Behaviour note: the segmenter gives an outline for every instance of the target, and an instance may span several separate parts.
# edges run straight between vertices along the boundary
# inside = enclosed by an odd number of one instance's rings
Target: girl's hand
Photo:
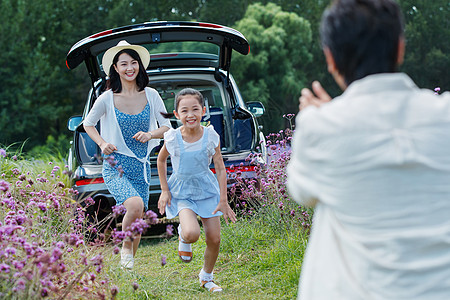
[[[139,131],[139,132],[135,134],[132,138],[133,138],[137,141],[142,142],[140,143],[145,143],[152,139],[152,134],[151,132],[147,132]]]
[[[227,201],[220,201],[213,213],[214,214],[215,214],[219,211],[221,211],[225,220],[226,224],[228,224],[228,220],[229,218],[231,222],[235,223],[236,221],[236,215],[229,205]]]
[[[158,204],[158,208],[161,215],[162,215],[165,213],[165,209],[166,205],[171,206],[171,193],[168,191],[162,191],[159,198]]]
[[[101,144],[99,146],[103,154],[108,155],[112,153],[117,150],[116,146],[115,146],[112,144],[105,142]]]

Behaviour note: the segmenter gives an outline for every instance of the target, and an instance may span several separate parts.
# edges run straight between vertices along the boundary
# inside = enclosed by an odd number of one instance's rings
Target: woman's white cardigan
[[[144,164],[144,177],[147,183],[147,164],[149,164],[149,157],[152,149],[159,144],[160,139],[152,139],[148,142],[148,146],[146,156],[143,158],[138,158],[128,147],[125,142],[115,114],[112,90],[108,90],[101,95],[95,102],[89,113],[86,117],[83,122],[85,126],[95,126],[100,119],[100,134],[105,141],[116,146],[117,151],[115,152],[135,158]],[[147,87],[145,89],[146,96],[150,109],[150,116],[149,131],[157,129],[159,122],[159,126],[164,126],[171,128],[170,121],[162,116],[161,112],[166,113],[166,109],[162,100],[158,93],[155,89]]]

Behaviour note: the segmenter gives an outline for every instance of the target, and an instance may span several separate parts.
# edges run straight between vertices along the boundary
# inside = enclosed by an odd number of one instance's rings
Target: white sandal
[[[206,289],[211,292],[221,292],[223,289],[212,281],[203,281],[202,279],[201,283],[201,287],[205,288]]]
[[[132,254],[121,254],[121,258],[120,265],[124,268],[128,269],[132,269],[134,265],[134,258]]]

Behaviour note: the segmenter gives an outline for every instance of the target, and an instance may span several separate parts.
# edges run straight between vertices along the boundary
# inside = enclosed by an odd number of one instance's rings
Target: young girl
[[[178,252],[182,262],[190,262],[192,258],[192,251],[191,244],[198,240],[200,233],[200,227],[197,220],[197,215],[201,217],[206,239],[206,248],[204,256],[204,264],[199,276],[201,286],[212,292],[218,292],[223,290],[213,282],[213,269],[218,256],[220,243],[220,215],[223,215],[228,225],[228,217],[232,222],[236,222],[236,217],[229,205],[227,199],[227,191],[226,172],[220,149],[219,136],[214,130],[212,126],[206,127],[202,126],[200,122],[206,110],[202,94],[198,90],[187,88],[180,91],[175,97],[174,114],[183,125],[175,130],[171,129],[164,134],[164,144],[158,156],[157,165],[162,191],[158,203],[158,207],[161,214],[165,213],[169,219],[179,216],[180,224],[178,228],[179,236],[179,245]],[[173,172],[168,181],[166,164],[169,154],[171,158]],[[213,158],[217,179],[208,167]]]

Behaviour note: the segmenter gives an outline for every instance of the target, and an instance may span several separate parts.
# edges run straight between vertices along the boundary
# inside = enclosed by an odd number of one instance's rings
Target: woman
[[[161,112],[165,113],[166,109],[157,91],[147,86],[149,80],[146,72],[146,68],[150,61],[150,54],[143,46],[131,45],[125,41],[120,41],[117,45],[107,50],[104,55],[102,61],[103,70],[109,74],[108,89],[95,102],[83,124],[86,132],[100,148],[104,156],[102,174],[108,189],[115,199],[117,205],[123,204],[127,210],[122,223],[123,230],[127,229],[137,218],[141,218],[148,206],[150,169],[149,156],[152,149],[159,144],[159,140],[171,126],[169,121],[162,116]],[[134,267],[134,257],[140,242],[140,235],[132,240],[126,240],[123,244],[121,254],[121,266],[130,269]],[[100,135],[95,126],[100,119]],[[115,166],[122,166],[120,170]],[[157,121],[161,127],[158,128]]]

